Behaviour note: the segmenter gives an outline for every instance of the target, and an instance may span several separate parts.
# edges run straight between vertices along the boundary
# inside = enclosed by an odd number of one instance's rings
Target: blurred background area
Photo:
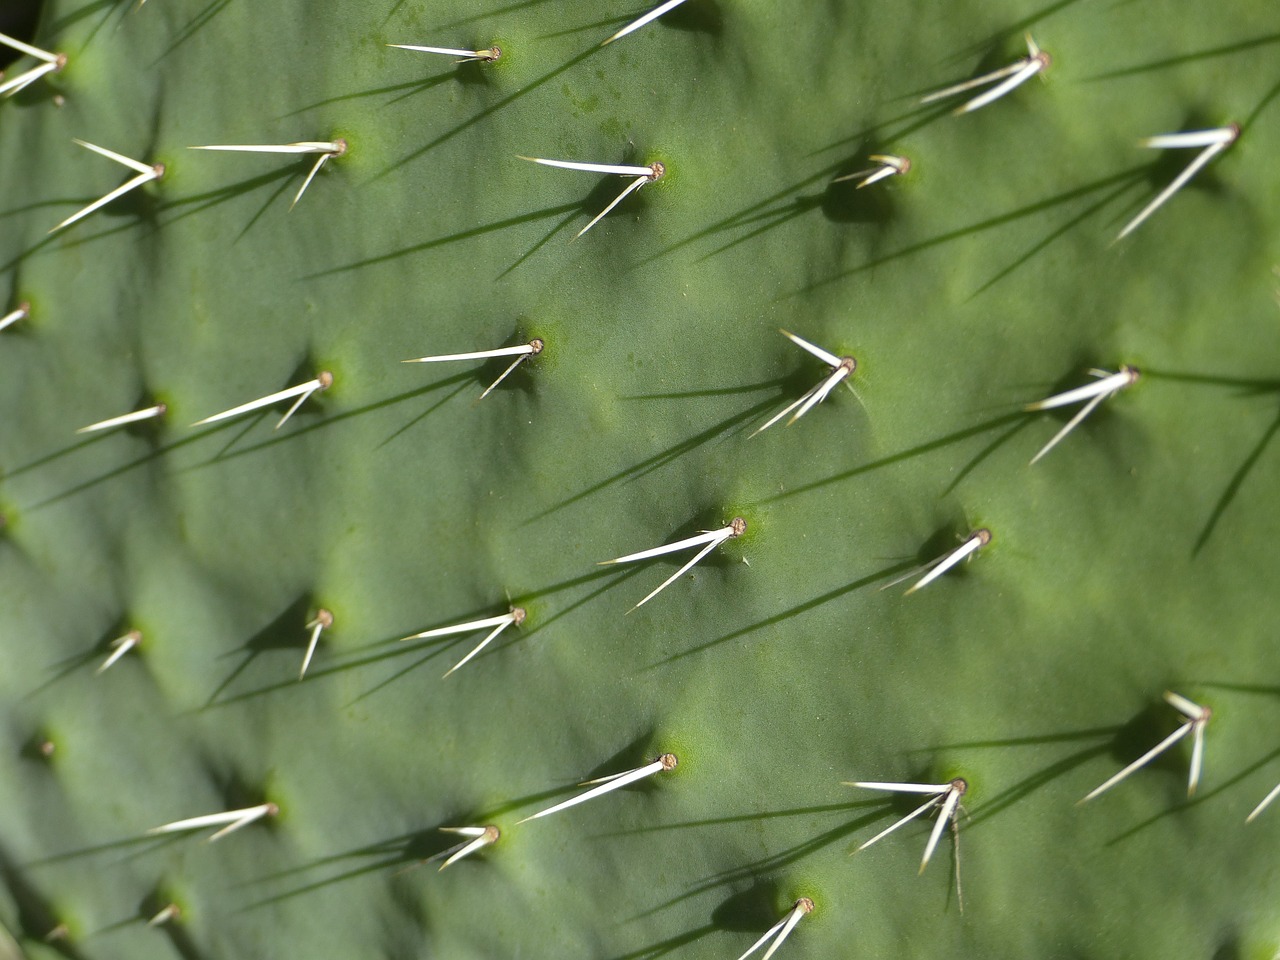
[[[40,10],[39,0],[0,0],[0,33],[25,41],[32,41]],[[0,71],[21,56],[18,52],[0,44]]]

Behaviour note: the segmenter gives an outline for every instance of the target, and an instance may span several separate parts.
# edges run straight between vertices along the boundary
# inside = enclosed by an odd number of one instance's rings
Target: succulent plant
[[[0,106],[0,410],[2,712],[10,749],[0,752],[0,920],[29,958],[412,957],[737,957],[754,944],[781,957],[1273,958],[1280,948],[1272,858],[1280,811],[1245,819],[1280,779],[1274,670],[1277,394],[1275,32],[1262,2],[881,4],[687,0],[611,44],[600,42],[646,12],[635,0],[394,3],[46,0],[32,44],[61,60]],[[1194,176],[1119,243],[1116,234],[1195,161]],[[1079,800],[1161,742],[1167,749],[1100,796]],[[134,187],[63,230],[54,225],[134,178]],[[533,164],[528,158],[621,167],[625,177]],[[298,153],[228,153],[188,148],[293,144]],[[1027,464],[1088,402],[1091,410],[1034,467]],[[925,94],[991,73],[990,81],[922,105]],[[476,51],[472,59],[389,47],[393,43]],[[932,784],[914,795],[847,784]],[[77,435],[76,430],[140,410],[138,420]],[[961,116],[952,110],[999,86],[1000,96]],[[687,539],[684,550],[600,566]],[[241,416],[191,425],[263,397]],[[908,594],[940,557],[946,571]],[[400,361],[495,351],[446,363]]]

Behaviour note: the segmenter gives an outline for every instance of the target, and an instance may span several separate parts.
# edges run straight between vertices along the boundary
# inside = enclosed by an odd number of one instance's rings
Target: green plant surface
[[[870,5],[834,0],[802,10],[761,0],[694,0],[613,45],[598,46],[645,4],[447,0],[367,4],[47,0],[35,43],[68,55],[68,65],[0,106],[0,315],[28,300],[32,314],[0,334],[0,584],[0,706],[11,749],[0,751],[0,919],[29,957],[688,957],[737,956],[804,896],[816,902],[777,956],[1262,959],[1280,953],[1274,858],[1280,811],[1244,819],[1280,778],[1272,647],[1276,594],[1277,230],[1275,29],[1260,2]],[[914,806],[841,781],[944,781],[966,778],[965,812],[917,877],[930,823],[922,819],[849,856]],[[1241,138],[1124,242],[1114,235],[1195,153],[1141,150],[1140,137],[1236,122]],[[969,116],[918,97],[1024,56],[1027,29],[1054,60],[1046,74]],[[1202,784],[1188,800],[1189,740],[1087,805],[1076,801],[1176,728],[1165,689],[1210,707]],[[1024,406],[1129,362],[1143,372],[1032,468],[1027,463],[1074,412],[1026,413]],[[751,433],[829,372],[777,329],[858,359],[854,377],[796,423]],[[741,516],[748,529],[634,611],[690,554],[610,567],[598,563],[723,526]],[[529,164],[528,157],[666,166],[667,173],[573,240],[627,181]],[[73,142],[76,137],[165,168],[164,177],[54,235],[54,224],[132,175]],[[270,801],[280,814],[222,839],[146,837],[160,823]],[[277,430],[284,408],[195,429],[194,421],[323,372],[335,379]],[[289,209],[313,159],[190,151],[189,146],[337,139],[348,143]],[[679,767],[543,820],[517,822],[574,794],[578,781],[632,769],[671,751]],[[918,594],[882,586],[982,527],[993,542]],[[399,641],[420,631],[502,614],[517,604],[529,614],[449,678],[442,678],[484,635]],[[403,365],[402,359],[519,345],[539,336],[547,346],[478,403],[509,360]],[[418,862],[454,844],[439,826],[499,825],[498,844],[443,871]],[[909,156],[912,170],[863,190],[831,182],[876,153]],[[386,43],[482,47],[500,44],[499,61],[458,65]],[[94,436],[75,429],[161,400],[163,420]],[[298,672],[317,608],[334,614],[304,681]],[[108,671],[94,672],[129,628],[144,640]],[[172,901],[182,916],[151,928],[145,920]]]

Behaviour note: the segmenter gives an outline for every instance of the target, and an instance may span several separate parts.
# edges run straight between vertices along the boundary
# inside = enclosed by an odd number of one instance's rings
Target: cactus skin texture
[[[1,643],[0,920],[29,958],[736,957],[805,898],[813,900],[777,957],[862,957],[1265,960],[1280,951],[1279,810],[1244,818],[1280,777],[1276,659],[1280,312],[1275,305],[1280,97],[1273,8],[1262,0],[923,4],[693,0],[605,48],[599,41],[645,11],[644,2],[47,0],[34,41],[69,62],[0,106],[0,315],[27,300],[31,315],[0,334]],[[921,818],[851,858],[850,852],[921,801],[841,786],[841,781],[948,781],[967,779],[959,822],[961,909],[950,833],[917,876],[930,822]],[[1140,149],[1140,137],[1236,122],[1243,135],[1131,236],[1111,239],[1194,154]],[[1024,57],[1027,29],[1054,60],[1044,75],[966,117],[918,96]],[[1176,728],[1165,689],[1212,708],[1199,792],[1186,798],[1190,738],[1099,798],[1075,802]],[[1032,468],[1027,462],[1071,414],[1022,408],[1127,362],[1143,372]],[[748,525],[639,610],[626,612],[691,555],[602,568],[597,563],[722,527],[738,516]],[[831,371],[778,334],[781,327],[858,364],[852,378],[796,423],[749,434]],[[521,155],[667,168],[577,241],[570,238],[626,184],[620,178],[536,166]],[[323,372],[335,381],[273,432],[283,408],[197,429],[194,421]],[[190,146],[338,139],[349,145],[288,208],[313,159],[195,151]],[[131,175],[73,137],[164,167],[165,175],[56,235],[49,227]],[[146,837],[159,824],[267,802],[280,811],[210,845],[200,836]],[[992,543],[915,595],[877,587],[984,527]],[[680,765],[552,816],[517,822],[576,793],[578,782],[639,767],[670,751]],[[528,613],[447,680],[440,676],[485,636],[398,638],[509,611]],[[508,360],[404,365],[400,360],[528,343],[547,345],[477,404]],[[459,842],[438,828],[492,825],[501,839],[443,870],[415,864]],[[860,190],[832,178],[867,167],[869,153],[909,157],[912,170]],[[163,420],[77,438],[76,428],[161,400]],[[386,43],[503,49],[498,61],[460,64]],[[298,672],[318,608],[332,612],[303,682]],[[136,628],[142,642],[97,676],[113,640]]]

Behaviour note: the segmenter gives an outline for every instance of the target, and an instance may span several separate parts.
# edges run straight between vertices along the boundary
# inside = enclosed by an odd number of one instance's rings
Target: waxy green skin
[[[1275,859],[1280,813],[1243,819],[1280,777],[1274,671],[1277,433],[1276,37],[1261,3],[869,5],[840,0],[799,9],[763,0],[697,0],[601,50],[598,42],[644,11],[633,3],[346,3],[50,0],[35,42],[68,54],[67,68],[0,106],[0,310],[30,300],[32,316],[0,335],[0,503],[8,521],[1,547],[0,918],[29,957],[736,957],[804,896],[816,903],[779,957],[1272,958],[1280,946]],[[851,858],[848,853],[909,809],[841,780],[949,782],[969,781],[960,828],[964,913],[958,909],[950,840],[916,876],[929,822],[910,826]],[[1154,157],[1138,138],[1230,122],[1242,138],[1123,244],[1111,238],[1190,157]],[[1166,688],[1213,708],[1199,795],[1186,800],[1187,744],[1082,808],[1075,802],[1174,728]],[[1025,29],[1054,60],[1046,75],[967,117],[916,98],[1025,55]],[[1067,418],[1021,408],[1124,362],[1144,372],[1033,468],[1026,463]],[[639,610],[628,610],[686,557],[599,568],[597,563],[722,526],[741,515],[749,528]],[[826,375],[778,327],[859,361],[853,380],[791,426],[749,433]],[[616,178],[534,166],[519,156],[665,165],[666,171],[579,240],[569,239],[621,189]],[[164,178],[50,239],[48,229],[128,175],[72,137],[167,167]],[[193,430],[195,421],[324,371],[335,381],[275,432],[276,413]],[[515,603],[529,616],[446,681],[440,676],[477,641],[396,643],[410,633],[505,613]],[[281,814],[221,840],[140,838],[158,824],[270,800]],[[287,209],[312,160],[189,151],[191,145],[338,139],[349,145]],[[970,561],[913,596],[876,587],[985,526],[994,538]],[[578,781],[631,769],[670,751],[678,768],[543,820],[515,822],[574,793]],[[418,365],[399,361],[529,342],[547,346],[477,404],[504,364]],[[457,842],[436,828],[492,824],[502,839],[442,873],[416,862]],[[77,439],[76,428],[160,400],[170,412],[157,426]],[[865,167],[868,153],[910,157],[911,172],[860,191],[830,179]],[[461,65],[385,43],[503,48],[498,62]],[[305,680],[296,679],[317,607],[333,611]],[[143,644],[99,677],[110,641],[136,627]],[[172,900],[183,908],[178,923],[149,929],[144,919]]]

